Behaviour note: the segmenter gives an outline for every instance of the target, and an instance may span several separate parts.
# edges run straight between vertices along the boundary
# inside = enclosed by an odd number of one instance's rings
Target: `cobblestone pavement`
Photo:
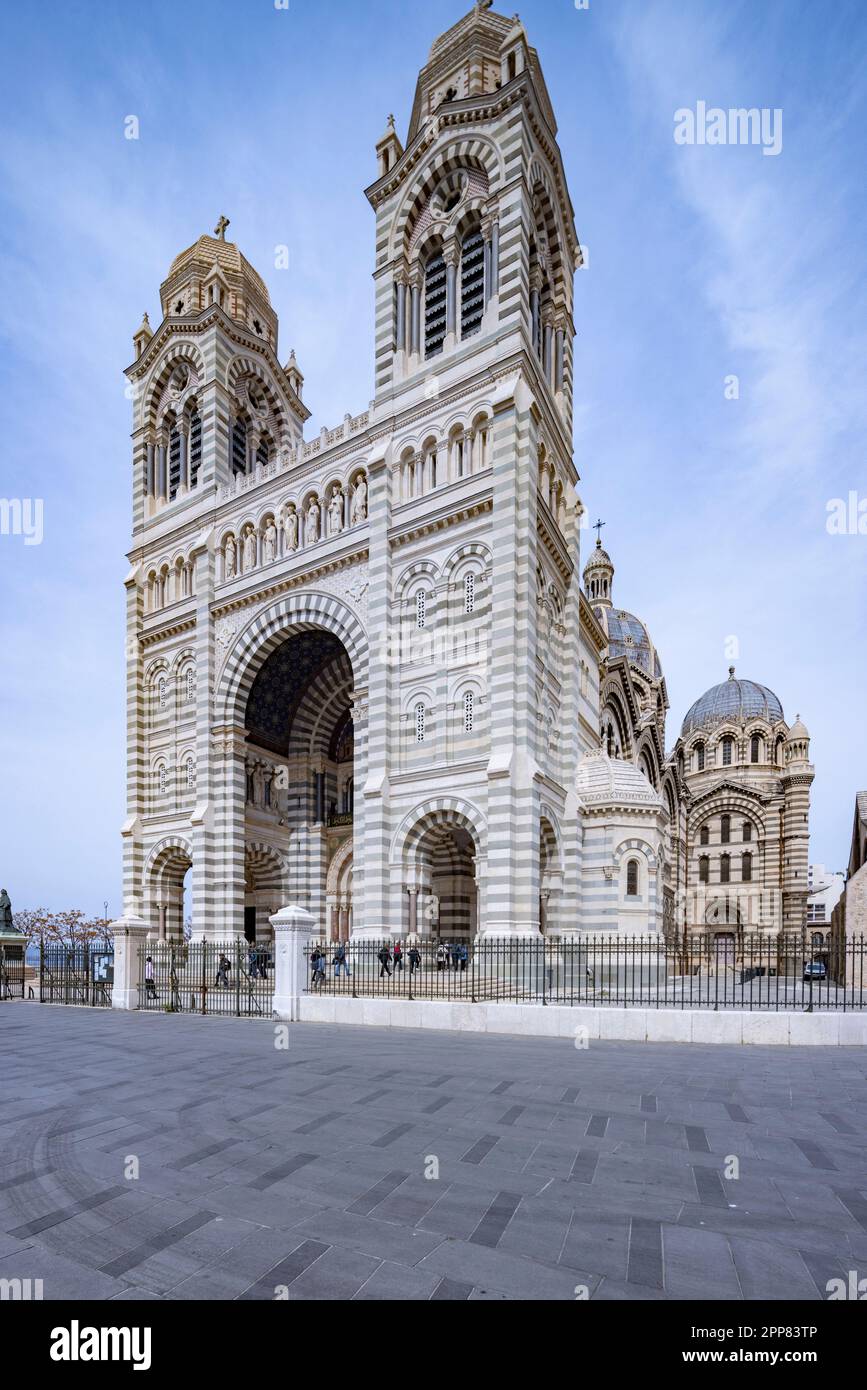
[[[0,1003],[0,1278],[41,1278],[45,1299],[503,1299],[604,1300],[824,1298],[827,1280],[867,1273],[867,1050],[593,1043],[583,1052],[566,1040],[294,1024],[277,1036],[274,1023]],[[737,1181],[724,1176],[731,1157],[740,1163]]]

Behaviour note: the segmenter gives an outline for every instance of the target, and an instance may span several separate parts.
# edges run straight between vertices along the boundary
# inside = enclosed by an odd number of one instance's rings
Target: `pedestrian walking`
[[[381,965],[379,978],[381,979],[385,976],[391,977],[391,961],[392,959],[391,952],[387,944],[384,944],[377,955]]]
[[[462,973],[466,970],[468,962],[468,949],[465,943],[462,943],[459,948],[460,969]]]
[[[146,958],[145,969],[146,999],[157,999],[157,994],[154,979],[154,969],[152,957],[149,954]]]
[[[228,957],[225,953],[221,953],[218,963],[218,970],[215,979],[215,986],[222,984],[227,988],[230,988],[229,973],[231,967],[231,963]]]
[[[436,967],[438,972],[448,969],[449,955],[449,948],[447,943],[441,942],[438,946],[436,953]]]
[[[410,970],[410,977],[415,971],[421,964],[421,955],[417,946],[413,946],[408,955]]]
[[[313,972],[312,979],[312,985],[314,988],[325,981],[325,954],[318,945],[316,946],[311,956],[311,964]]]
[[[403,971],[403,954],[400,941],[397,941],[394,946],[393,959],[393,965],[394,971],[396,974],[398,970]]]
[[[460,961],[460,947],[458,943],[454,943],[451,947],[451,956],[452,968],[456,973],[459,969]]]
[[[333,959],[335,978],[338,978],[342,970],[345,976],[349,977],[349,970],[344,943],[340,943],[337,947],[334,953]]]

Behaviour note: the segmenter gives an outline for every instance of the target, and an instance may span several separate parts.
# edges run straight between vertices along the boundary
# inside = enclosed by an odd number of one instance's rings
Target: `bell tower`
[[[533,363],[534,375],[550,396],[569,435],[572,409],[573,274],[581,259],[561,156],[556,141],[557,126],[539,60],[519,20],[495,14],[488,4],[480,3],[434,43],[418,78],[405,148],[390,117],[376,148],[379,176],[366,193],[376,213],[376,390],[398,394],[421,377],[441,376],[453,367],[476,370],[479,360],[522,350]]]

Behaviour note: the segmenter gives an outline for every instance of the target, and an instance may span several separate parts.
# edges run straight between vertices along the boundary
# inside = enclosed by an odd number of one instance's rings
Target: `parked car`
[[[805,981],[811,980],[823,980],[827,978],[827,971],[826,966],[823,962],[815,961],[805,963],[803,977]]]

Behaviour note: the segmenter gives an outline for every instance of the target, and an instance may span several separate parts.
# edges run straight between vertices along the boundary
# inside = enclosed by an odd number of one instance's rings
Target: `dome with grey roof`
[[[761,718],[772,725],[784,719],[782,705],[775,693],[765,686],[750,680],[736,679],[732,666],[728,680],[712,687],[695,702],[684,719],[681,736],[685,738],[698,729],[710,729],[721,723],[728,722],[743,724],[754,718]]]

